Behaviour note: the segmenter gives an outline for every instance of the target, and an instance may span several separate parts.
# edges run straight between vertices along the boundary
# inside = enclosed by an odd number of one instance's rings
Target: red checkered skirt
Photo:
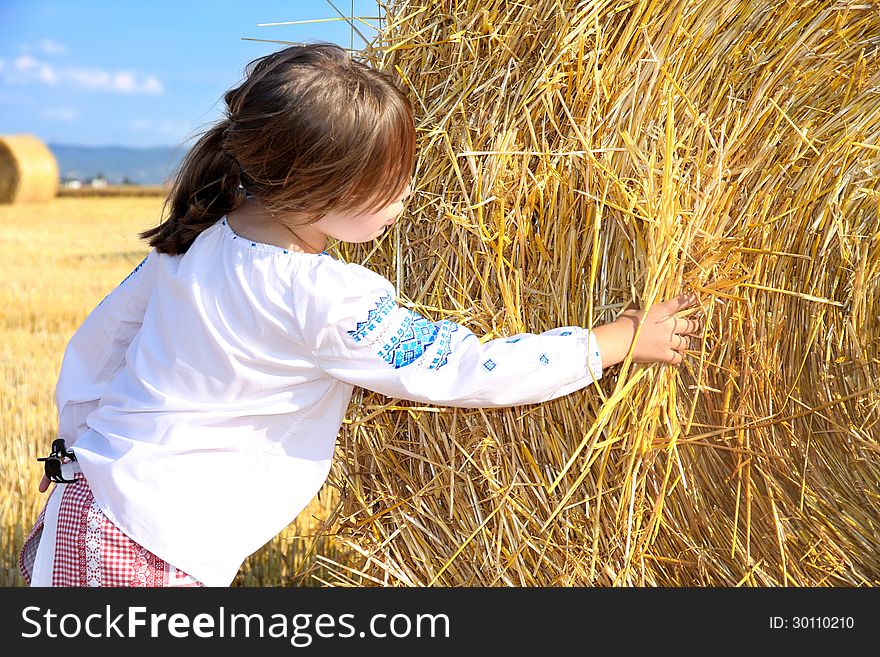
[[[82,473],[75,472],[75,483],[56,484],[24,544],[19,557],[19,568],[30,586],[76,587],[158,587],[203,586],[199,581],[161,559],[131,539],[115,526],[99,508]]]

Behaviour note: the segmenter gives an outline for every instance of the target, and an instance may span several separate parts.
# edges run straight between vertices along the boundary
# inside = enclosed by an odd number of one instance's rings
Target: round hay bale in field
[[[59,174],[59,169],[55,158],[44,142],[31,135],[30,134],[0,136],[0,203],[14,203],[51,200],[57,193]]]

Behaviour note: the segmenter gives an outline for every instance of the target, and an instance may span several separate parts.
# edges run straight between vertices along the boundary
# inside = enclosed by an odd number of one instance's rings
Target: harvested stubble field
[[[0,447],[0,554],[3,559],[0,586],[24,585],[17,566],[17,552],[46,498],[36,490],[42,471],[35,458],[47,453],[57,429],[54,388],[66,343],[89,312],[142,260],[148,250],[136,233],[157,223],[163,199],[157,197],[59,198],[45,204],[0,205],[0,246],[4,255],[0,263],[0,366],[0,409],[2,440]],[[314,583],[308,571],[315,553],[336,553],[326,537],[316,542],[299,536],[311,536],[323,519],[328,517],[335,497],[331,491],[322,491],[319,498],[281,535],[249,559],[236,580],[236,585],[265,586]]]

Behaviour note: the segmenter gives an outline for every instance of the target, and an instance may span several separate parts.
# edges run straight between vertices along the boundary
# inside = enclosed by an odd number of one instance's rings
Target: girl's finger
[[[682,334],[693,335],[698,335],[702,332],[702,328],[700,324],[695,320],[691,319],[684,319],[685,323],[686,323],[684,328],[681,332]]]
[[[668,306],[673,313],[687,308],[696,304],[697,300],[695,293],[691,292],[681,294],[663,303]]]

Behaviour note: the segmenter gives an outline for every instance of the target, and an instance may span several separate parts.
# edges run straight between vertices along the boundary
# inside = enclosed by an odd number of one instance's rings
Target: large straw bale
[[[403,302],[433,318],[460,321],[487,338],[575,323],[589,327],[612,320],[632,299],[643,308],[691,287],[698,292],[706,333],[680,368],[625,362],[608,370],[599,384],[549,403],[493,411],[430,407],[368,393],[356,394],[332,476],[343,492],[338,537],[354,551],[351,563],[333,563],[332,585],[480,585],[848,586],[880,583],[880,227],[878,223],[880,148],[880,5],[877,1],[647,0],[530,0],[394,2],[383,35],[367,52],[375,65],[399,77],[416,106],[420,153],[409,211],[380,245],[341,249],[342,256],[377,267],[398,284]]]
[[[51,200],[56,195],[59,181],[59,170],[55,157],[44,143],[33,135],[21,134],[15,135],[0,136],[0,203],[13,203]]]

